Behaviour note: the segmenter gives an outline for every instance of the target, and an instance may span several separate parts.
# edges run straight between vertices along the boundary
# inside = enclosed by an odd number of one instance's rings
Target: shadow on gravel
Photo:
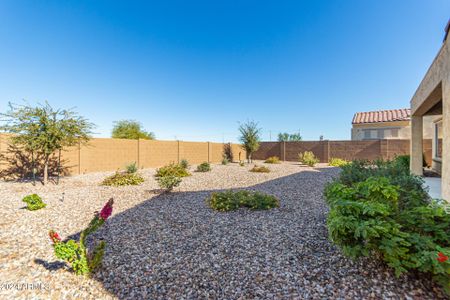
[[[443,297],[429,280],[420,280],[405,276],[398,279],[384,266],[370,260],[352,261],[342,256],[327,239],[326,218],[327,207],[322,198],[323,186],[339,172],[336,168],[319,168],[315,170],[307,170],[245,188],[272,194],[280,199],[281,207],[267,211],[251,211],[243,209],[232,212],[219,213],[209,208],[205,202],[212,190],[173,193],[157,195],[126,211],[113,215],[93,237],[104,239],[107,243],[103,266],[94,276],[111,293],[121,299],[175,299],[179,298],[198,299],[211,298],[215,299],[258,298],[271,299],[290,298],[374,298],[397,297],[402,298],[406,295],[416,295],[420,298],[438,298]],[[43,267],[52,268],[51,263],[42,262]],[[122,199],[116,197],[115,202],[119,203]]]

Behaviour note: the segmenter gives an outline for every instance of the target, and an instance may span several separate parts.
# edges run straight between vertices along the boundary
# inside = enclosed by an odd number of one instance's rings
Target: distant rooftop
[[[377,123],[383,122],[402,121],[409,121],[411,116],[411,111],[408,107],[403,109],[385,110],[365,112],[359,112],[355,113],[354,118],[353,116],[352,124]]]

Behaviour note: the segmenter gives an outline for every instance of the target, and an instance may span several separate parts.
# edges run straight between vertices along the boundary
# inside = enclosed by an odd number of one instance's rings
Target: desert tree
[[[43,158],[43,183],[47,185],[48,179],[49,160],[53,154],[58,153],[58,162],[60,162],[61,151],[63,148],[73,146],[79,143],[87,143],[94,125],[71,109],[53,109],[48,102],[36,106],[26,105],[20,105],[9,103],[9,110],[5,113],[0,113],[0,131],[11,134],[10,140],[12,144],[26,151],[31,153],[32,157],[39,156]],[[33,174],[37,173],[33,166]],[[58,163],[58,177],[60,167]]]
[[[152,140],[156,138],[153,132],[149,132],[144,130],[141,123],[137,121],[133,120],[122,120],[114,122],[112,133],[112,138],[131,139],[141,139]]]
[[[295,133],[291,134],[284,132],[286,133],[279,133],[278,136],[278,140],[279,142],[288,141],[301,141],[302,139],[300,133]]]
[[[239,129],[240,135],[239,139],[242,144],[242,148],[246,150],[248,162],[251,163],[252,161],[252,156],[253,152],[257,151],[260,145],[260,136],[261,130],[258,126],[258,123],[253,121],[247,121],[246,123],[240,124]]]

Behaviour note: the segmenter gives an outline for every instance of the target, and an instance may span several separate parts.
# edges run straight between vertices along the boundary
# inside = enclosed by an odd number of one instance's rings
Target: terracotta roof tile
[[[406,121],[410,120],[411,113],[410,109],[406,108],[405,109],[385,110],[380,111],[362,112],[355,113],[354,118],[353,116],[352,124],[374,123],[383,122],[402,121]]]

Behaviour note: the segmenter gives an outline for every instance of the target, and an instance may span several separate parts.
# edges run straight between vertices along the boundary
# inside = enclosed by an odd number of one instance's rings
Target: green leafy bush
[[[179,186],[179,185],[182,181],[183,180],[179,177],[172,175],[169,175],[161,177],[156,177],[156,179],[160,187],[167,190],[167,192],[169,192],[173,190],[173,188]]]
[[[42,200],[41,197],[36,194],[32,194],[24,197],[24,198],[21,200],[27,204],[27,209],[31,211],[38,210],[43,208],[47,206],[46,205]]]
[[[241,161],[239,162],[239,166],[244,167],[245,166],[245,162]]]
[[[265,163],[272,164],[277,164],[281,163],[278,157],[277,156],[273,156],[268,158],[265,160]]]
[[[197,167],[196,171],[199,172],[207,172],[211,171],[211,168],[210,163],[206,162],[204,162],[197,166]]]
[[[308,166],[313,167],[320,161],[319,159],[315,157],[314,153],[310,151],[306,151],[303,153],[299,153],[298,158],[299,156],[299,162]]]
[[[134,162],[126,166],[126,172],[132,174],[130,173],[135,173],[139,170],[138,169],[136,162]]]
[[[353,162],[344,166],[340,178],[325,187],[325,198],[330,207],[327,223],[330,238],[336,245],[340,246],[344,254],[354,257],[374,255],[382,258],[399,275],[410,270],[415,270],[432,274],[435,280],[441,284],[447,292],[450,292],[450,262],[448,258],[450,254],[450,214],[446,213],[443,206],[435,202],[428,202],[428,196],[417,177],[409,174],[409,167],[402,158],[391,161],[378,161],[371,164],[367,162]]]
[[[189,168],[189,164],[188,160],[184,159],[183,158],[180,162],[180,166],[185,169],[188,169]]]
[[[269,173],[270,171],[270,169],[268,167],[264,166],[260,166],[254,165],[254,166],[251,170],[250,168],[250,172],[265,173]]]
[[[277,207],[279,207],[279,202],[277,198],[273,196],[257,192],[243,191],[233,191],[229,191],[212,193],[210,197],[206,200],[210,207],[218,211],[229,211],[238,209],[244,207],[248,208],[252,210],[265,210]]]
[[[137,173],[120,172],[116,172],[116,173],[108,177],[103,180],[102,185],[107,186],[121,186],[134,185],[138,185],[144,182],[144,178],[140,175]]]
[[[346,160],[338,158],[331,158],[329,161],[329,165],[332,166],[337,167],[341,167],[350,163]]]
[[[186,177],[192,175],[187,171],[188,170],[179,164],[170,163],[172,164],[170,164],[162,167],[156,170],[156,177],[176,176],[177,177]]]

